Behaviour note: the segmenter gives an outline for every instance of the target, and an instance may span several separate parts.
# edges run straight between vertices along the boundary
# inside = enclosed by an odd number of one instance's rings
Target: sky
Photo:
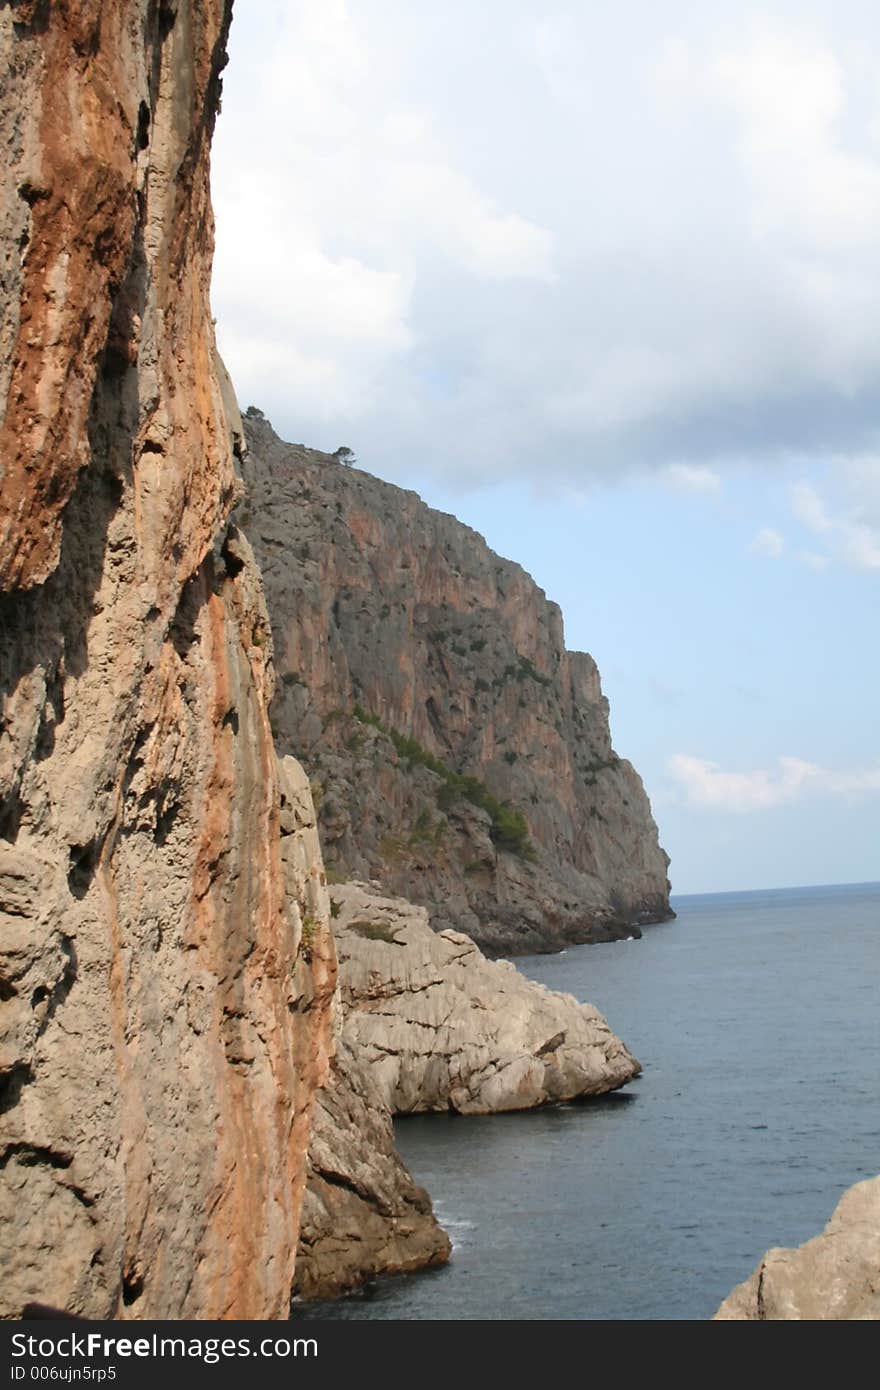
[[[643,775],[679,894],[879,879],[880,771],[877,620],[880,555],[880,10],[860,0],[779,0],[753,8],[739,0],[635,0],[615,8],[597,0],[425,0],[238,0],[212,161],[217,244],[212,295],[219,341],[242,405],[258,404],[283,437],[329,450],[348,445],[364,469],[409,488],[478,529],[498,552],[521,563],[564,611],[568,647],[595,655],[610,702],[615,746]]]

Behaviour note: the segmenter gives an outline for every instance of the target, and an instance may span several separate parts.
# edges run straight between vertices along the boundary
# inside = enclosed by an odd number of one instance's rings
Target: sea
[[[455,1248],[443,1269],[377,1279],[357,1296],[295,1308],[295,1318],[407,1320],[708,1320],[733,1287],[748,1276],[768,1247],[797,1245],[822,1230],[843,1190],[880,1169],[880,883],[676,897],[676,920],[645,929],[642,939],[569,949],[557,955],[520,958],[515,962],[526,976],[595,1003],[644,1066],[639,1080],[609,1097],[518,1114],[481,1117],[409,1116],[394,1123],[398,1147],[417,1180],[427,1187]]]

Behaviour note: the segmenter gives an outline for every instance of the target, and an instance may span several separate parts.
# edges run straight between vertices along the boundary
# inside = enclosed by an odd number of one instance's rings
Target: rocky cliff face
[[[284,1317],[291,1284],[312,1093],[326,1071],[333,964],[319,852],[303,789],[289,768],[280,787],[266,710],[273,691],[270,630],[251,549],[228,520],[238,486],[217,374],[207,291],[213,243],[207,164],[230,10],[223,0],[68,0],[63,6],[18,0],[0,6],[2,189],[0,193],[0,584],[0,684],[0,956],[3,1254],[0,1312],[15,1316],[32,1299],[93,1317]]]
[[[732,1292],[717,1312],[715,1320],[880,1320],[880,1176],[855,1185],[843,1195],[823,1233],[796,1249],[770,1249],[750,1278]]]
[[[494,953],[528,951],[633,932],[639,924],[669,917],[667,866],[641,780],[611,747],[607,704],[591,657],[565,651],[561,614],[518,565],[498,558],[475,532],[403,491],[313,450],[281,443],[266,421],[251,412],[245,423],[250,450],[244,465],[248,494],[238,513],[262,566],[281,680],[271,713],[279,749],[303,757],[318,796],[322,840],[328,865],[341,877],[378,878],[392,890],[429,907],[435,929],[461,929]]]
[[[452,1110],[462,1114],[496,1113],[607,1093],[636,1077],[640,1066],[594,1008],[526,979],[509,961],[489,962],[468,937],[450,930],[432,933],[425,909],[380,895],[372,884],[351,883],[331,887],[333,926],[339,961],[339,1050],[330,1087],[318,1100],[296,1273],[296,1290],[304,1297],[326,1296],[355,1286],[372,1275],[439,1263],[449,1255],[449,1244],[433,1216],[425,1194],[415,1186],[393,1152],[392,1114]]]

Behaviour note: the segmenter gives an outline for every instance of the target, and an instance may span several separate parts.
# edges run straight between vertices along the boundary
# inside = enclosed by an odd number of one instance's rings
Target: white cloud
[[[780,756],[774,769],[755,769],[745,773],[724,771],[716,762],[679,753],[668,760],[669,771],[691,805],[738,813],[771,809],[795,801],[808,791],[827,796],[850,797],[880,792],[880,765],[843,773],[833,771],[794,757]]]
[[[770,528],[763,528],[758,532],[749,549],[756,553],[772,559],[780,558],[785,551],[785,540],[777,530]]]
[[[679,463],[669,464],[665,471],[665,479],[668,485],[677,491],[716,495],[720,493],[722,485],[721,480],[717,472],[706,466]]]
[[[752,186],[751,220],[755,236],[783,235],[797,247],[832,249],[866,246],[880,234],[880,170],[871,155],[856,153],[844,145],[840,129],[845,109],[846,79],[843,60],[821,35],[794,26],[770,23],[765,19],[755,26],[747,43],[717,58],[715,66],[722,94],[730,101],[741,120],[739,151]]]
[[[796,519],[815,534],[826,534],[832,527],[832,523],[828,517],[822,500],[815,486],[802,482],[794,485],[791,491],[792,512]]]
[[[669,109],[677,110],[681,109],[682,98],[694,77],[694,64],[690,46],[681,38],[674,35],[661,39],[653,68],[653,78],[662,101]]]
[[[638,0],[617,10],[560,0],[548,12],[520,0],[416,8],[402,0],[265,0],[236,10],[212,171],[219,237],[213,296],[221,344],[241,396],[262,404],[281,429],[321,444],[327,429],[358,444],[360,456],[385,473],[403,472],[413,457],[439,473],[489,480],[532,475],[546,486],[656,467],[670,486],[711,494],[725,460],[866,454],[880,438],[880,144],[875,137],[880,51],[880,14],[864,6],[857,49],[831,0],[811,2],[809,24],[796,0],[774,0],[775,23],[750,24],[733,0],[674,9]],[[873,569],[871,537],[856,531],[844,540],[853,562]]]
[[[842,534],[842,553],[845,560],[850,566],[858,570],[870,572],[880,572],[880,538],[873,529],[860,525],[841,524]]]
[[[801,550],[797,554],[797,559],[808,568],[818,572],[826,570],[830,563],[828,556],[818,552]]]
[[[824,537],[840,562],[852,568],[865,572],[880,572],[880,460],[874,457],[858,457],[838,461],[831,473],[828,486],[834,500],[827,501],[816,487],[802,482],[793,486],[791,500],[793,516],[810,532]]]
[[[414,296],[427,264],[461,280],[459,293],[466,294],[467,276],[499,284],[521,279],[553,284],[553,233],[485,195],[453,161],[432,129],[431,113],[394,98],[375,45],[344,0],[299,0],[286,8],[256,7],[247,41],[254,46],[239,58],[250,78],[237,89],[235,66],[227,79],[227,114],[218,127],[212,178],[218,232],[213,285],[219,340],[241,397],[316,423],[378,413],[391,431],[409,413],[400,401],[404,364],[420,344]],[[236,38],[243,17],[237,14],[231,43],[232,63],[236,63]]]

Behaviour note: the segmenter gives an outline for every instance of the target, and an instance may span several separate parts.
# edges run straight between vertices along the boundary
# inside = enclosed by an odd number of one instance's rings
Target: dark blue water
[[[314,1307],[315,1317],[390,1319],[708,1319],[732,1286],[748,1275],[768,1246],[798,1244],[821,1229],[845,1187],[880,1168],[880,884],[688,897],[675,900],[678,921],[646,930],[643,940],[571,949],[561,955],[518,960],[526,975],[594,1002],[643,1063],[644,1075],[626,1091],[602,1100],[507,1117],[410,1117],[396,1124],[399,1148],[418,1180],[432,1192],[438,1214],[456,1243],[453,1260],[444,1270],[378,1281],[368,1296]]]

